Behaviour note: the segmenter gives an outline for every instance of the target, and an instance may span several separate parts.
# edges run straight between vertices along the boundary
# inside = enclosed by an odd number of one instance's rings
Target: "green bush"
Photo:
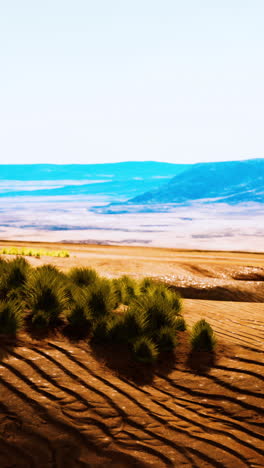
[[[92,336],[95,341],[100,342],[117,341],[114,332],[115,327],[119,321],[118,317],[116,315],[112,314],[107,316],[99,318],[99,319],[94,321],[92,329]]]
[[[140,316],[142,313],[145,318],[146,325],[145,332],[151,336],[153,336],[159,330],[163,327],[166,326],[174,328],[176,315],[174,310],[173,310],[170,302],[164,297],[162,295],[150,293],[148,293],[140,297],[133,301],[131,305],[131,311]]]
[[[182,307],[182,302],[180,297],[177,292],[173,291],[173,290],[168,288],[165,284],[153,284],[152,286],[148,288],[147,293],[148,295],[152,295],[155,297],[159,297],[166,301],[174,311],[175,314],[180,314]]]
[[[195,323],[192,329],[191,336],[191,346],[193,351],[211,351],[214,349],[216,342],[215,336],[210,324],[203,319],[202,319]]]
[[[3,257],[0,256],[0,268],[2,268],[2,266],[6,266],[7,262],[7,260]]]
[[[114,309],[116,305],[116,298],[115,293],[113,289],[112,282],[106,279],[102,279],[97,281],[93,286],[89,288],[88,293],[87,302],[92,318],[97,319],[111,314]]]
[[[69,324],[74,330],[78,330],[81,334],[82,329],[86,329],[91,323],[91,313],[87,301],[87,296],[82,289],[76,288],[72,288],[71,293],[71,304],[69,310],[67,314],[67,319]]]
[[[7,280],[8,286],[10,289],[23,287],[26,284],[28,275],[30,269],[30,265],[29,264],[25,259],[21,257],[18,257],[14,259],[7,263]]]
[[[4,300],[13,299],[19,299],[23,300],[24,292],[24,288],[27,282],[29,273],[30,271],[30,267],[28,263],[23,257],[18,257],[2,265],[2,270],[0,280],[0,299]]]
[[[8,266],[7,267],[8,263],[3,257],[0,257],[0,280],[1,282],[1,277],[3,277],[3,276],[7,270]]]
[[[180,316],[175,319],[175,329],[178,331],[185,331],[186,329],[187,328],[185,319],[182,317]]]
[[[55,266],[50,264],[45,264],[40,266],[39,266],[33,270],[35,275],[40,275],[40,276],[44,275],[45,277],[46,272],[49,276],[49,278],[53,278],[59,282],[67,283],[68,279],[66,275],[62,272]]]
[[[70,270],[68,275],[70,279],[73,283],[79,287],[85,287],[90,286],[94,284],[98,281],[99,278],[97,273],[94,269],[82,267],[81,268],[77,267],[75,267]]]
[[[138,338],[133,345],[133,352],[135,359],[141,362],[151,364],[155,362],[158,356],[158,352],[157,347],[153,341],[149,338],[144,336],[139,338]]]
[[[112,280],[113,290],[116,298],[116,302],[115,307],[116,308],[121,304],[125,304],[127,301],[127,297],[126,288],[124,282],[121,280],[123,279],[117,278],[119,279],[114,279]]]
[[[156,285],[152,278],[146,277],[147,278],[143,278],[139,285],[140,291],[143,294],[147,293],[149,289],[155,287]]]
[[[152,363],[157,359],[159,352],[173,350],[177,343],[177,330],[182,330],[186,328],[185,321],[180,315],[181,303],[179,296],[165,285],[156,283],[148,277],[140,282],[125,275],[117,279],[111,280],[100,278],[95,270],[88,268],[72,268],[68,274],[64,274],[53,265],[43,265],[33,269],[23,257],[18,257],[11,261],[6,261],[0,257],[0,333],[14,334],[22,326],[24,314],[28,323],[34,328],[45,329],[59,325],[66,325],[65,331],[80,336],[85,336],[86,332],[92,331],[92,336],[95,341],[117,343],[131,347],[136,359],[146,363]],[[19,250],[24,254],[30,255],[33,251],[25,248]],[[44,255],[43,250],[35,251],[34,254]],[[115,310],[121,303],[125,307]]]
[[[31,324],[33,328],[46,329],[54,323],[56,322],[52,322],[50,315],[45,311],[40,310],[36,310],[31,317]]]
[[[141,292],[140,289],[139,283],[134,279],[126,275],[124,275],[119,278],[115,279],[112,280],[113,288],[115,292],[116,296],[116,307],[121,304],[125,305],[129,305],[130,304],[132,300],[139,296]]]
[[[21,308],[19,304],[13,301],[6,302],[4,301],[0,301],[0,334],[12,336],[16,336],[17,332],[22,328],[23,324],[23,316]]]
[[[66,290],[63,284],[55,277],[52,271],[45,270],[35,270],[31,277],[28,285],[26,289],[27,297],[27,303],[32,313],[31,317],[33,325],[41,325],[51,326],[55,325],[58,320],[69,305],[69,298]]]
[[[159,350],[162,351],[172,351],[176,346],[178,341],[177,338],[175,330],[169,327],[164,327],[159,330],[155,337],[155,342],[157,345]]]
[[[148,327],[147,326],[147,316],[145,311],[140,311],[135,308],[131,307],[125,312],[120,320],[119,329],[119,333],[120,341],[128,342],[132,342],[139,337],[145,334]]]

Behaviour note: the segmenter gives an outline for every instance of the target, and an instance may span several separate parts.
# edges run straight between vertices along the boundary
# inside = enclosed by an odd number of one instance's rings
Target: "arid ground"
[[[108,277],[127,273],[136,277],[150,276],[168,282],[180,291],[184,298],[184,315],[190,327],[199,318],[208,319],[218,337],[215,357],[202,353],[191,356],[186,332],[179,333],[179,344],[173,356],[164,356],[154,368],[136,363],[130,356],[111,347],[91,346],[84,342],[71,342],[59,334],[38,341],[22,333],[17,343],[1,341],[0,384],[0,464],[2,468],[45,467],[167,467],[264,467],[263,395],[264,283],[264,253],[190,251],[144,247],[43,244],[43,248],[68,248],[71,258],[29,258],[32,264],[52,263],[65,270],[76,265],[89,265]],[[0,242],[0,248],[8,245],[38,245],[31,243]]]

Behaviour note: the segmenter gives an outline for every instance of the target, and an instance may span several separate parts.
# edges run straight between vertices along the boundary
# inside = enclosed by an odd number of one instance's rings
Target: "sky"
[[[264,119],[264,30],[263,26],[264,0],[44,0],[0,0],[0,163],[97,163],[133,160],[153,160],[180,163],[187,162],[233,160],[264,157],[263,123]]]

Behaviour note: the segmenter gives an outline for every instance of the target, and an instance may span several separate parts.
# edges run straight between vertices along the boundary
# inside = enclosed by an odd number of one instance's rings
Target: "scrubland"
[[[17,243],[17,247],[50,250],[68,250],[70,257],[28,257],[28,262],[20,257],[2,255],[0,292],[1,370],[0,466],[72,467],[79,466],[139,467],[156,466],[254,467],[263,465],[263,402],[262,398],[263,376],[263,339],[264,335],[263,304],[264,254],[186,251],[163,249],[25,243]],[[5,242],[0,247],[7,248],[15,243]]]

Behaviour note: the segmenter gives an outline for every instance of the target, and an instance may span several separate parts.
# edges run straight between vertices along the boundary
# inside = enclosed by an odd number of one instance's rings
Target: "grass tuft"
[[[166,326],[174,328],[176,315],[174,310],[172,309],[171,304],[166,298],[159,294],[154,294],[152,292],[141,296],[137,299],[132,302],[131,306],[131,310],[136,314],[145,316],[146,323],[146,327],[145,329],[146,333],[152,336],[159,330],[163,327]]]
[[[11,301],[7,302],[3,301],[0,301],[0,334],[6,335],[14,337],[17,333],[23,326],[23,317],[22,310],[20,306],[17,302]]]
[[[27,300],[28,306],[32,313],[31,317],[32,325],[45,326],[54,326],[63,313],[69,305],[69,297],[67,291],[62,283],[54,276],[54,272],[43,269],[39,270],[35,269],[26,288]]]
[[[82,267],[75,267],[70,270],[70,271],[68,275],[70,279],[76,286],[81,287],[85,287],[93,285],[97,282],[99,278],[97,273],[94,269]]]
[[[92,318],[96,320],[96,319],[104,317],[112,313],[116,305],[116,299],[115,292],[112,285],[112,282],[106,279],[101,279],[96,282],[93,287],[89,288],[88,293],[88,297],[87,299],[88,305]]]
[[[92,336],[94,341],[98,342],[102,342],[115,341],[116,336],[114,336],[115,331],[115,327],[116,325],[119,321],[118,317],[113,314],[106,317],[102,317],[95,321],[93,325]]]
[[[192,351],[213,351],[214,347],[215,347],[216,341],[213,330],[209,323],[202,319],[195,323],[192,329],[191,336],[191,340],[190,338],[191,343]]]
[[[81,289],[74,287],[71,290],[71,305],[67,314],[67,319],[70,326],[75,332],[81,334],[84,329],[86,330],[91,323],[91,314],[87,300],[87,294]]]
[[[0,289],[0,299],[3,300],[15,299],[23,301],[23,291],[26,284],[28,280],[28,276],[31,269],[27,261],[24,258],[18,257],[10,261],[1,264]]]
[[[149,338],[144,336],[139,338],[138,338],[133,345],[133,352],[135,359],[141,362],[151,364],[155,362],[158,356],[158,351],[157,347],[153,341]]]
[[[175,319],[175,329],[178,331],[185,331],[187,328],[186,322],[184,318],[181,316],[180,316]]]
[[[117,306],[121,303],[125,305],[129,305],[133,299],[134,299],[140,295],[140,288],[138,282],[134,279],[126,275],[124,275],[119,278],[114,280],[113,279],[113,284],[117,298]]]
[[[164,327],[160,329],[155,338],[155,342],[157,345],[159,350],[168,352],[173,350],[176,346],[178,342],[176,332],[172,328],[168,327]]]

